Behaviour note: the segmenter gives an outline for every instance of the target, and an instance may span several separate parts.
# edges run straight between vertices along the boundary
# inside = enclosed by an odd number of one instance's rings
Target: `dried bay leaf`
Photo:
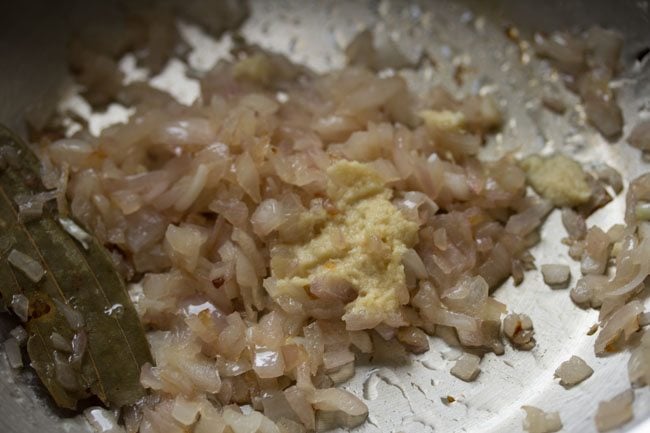
[[[0,127],[0,148],[11,148],[20,156],[20,165],[0,163],[0,194],[0,292],[4,305],[8,307],[14,294],[24,294],[29,300],[29,319],[25,326],[29,334],[27,348],[33,367],[59,407],[74,409],[78,401],[94,394],[106,404],[115,407],[133,403],[145,393],[139,382],[140,366],[152,360],[143,328],[122,281],[105,249],[93,238],[85,249],[57,223],[54,207],[46,204],[42,218],[20,223],[13,197],[19,194],[33,194],[43,190],[38,177],[38,160],[28,147],[5,128]],[[68,354],[57,354],[49,337],[55,331],[70,341],[76,333],[85,332],[87,336],[87,349],[80,365],[57,369],[55,358],[68,358]],[[16,249],[38,261],[47,272],[36,284],[6,261],[11,249]],[[56,305],[55,298],[82,314],[84,321],[83,330],[74,329]],[[110,315],[106,313],[112,306],[122,305],[121,315]]]

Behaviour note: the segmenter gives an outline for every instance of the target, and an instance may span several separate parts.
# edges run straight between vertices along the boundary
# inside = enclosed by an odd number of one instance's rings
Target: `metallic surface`
[[[560,29],[581,30],[595,23],[619,29],[626,37],[622,73],[616,84],[626,120],[625,136],[640,116],[650,116],[650,64],[636,62],[637,52],[650,45],[648,3],[644,1],[550,1],[514,0],[453,2],[442,0],[420,1],[254,1],[252,5],[252,14],[241,31],[250,41],[280,52],[321,71],[344,65],[341,50],[358,30],[368,27],[393,38],[408,55],[418,56],[421,50],[434,60],[407,74],[415,90],[442,82],[457,92],[493,92],[501,104],[508,123],[483,152],[486,159],[510,150],[521,154],[562,149],[584,163],[606,162],[622,172],[627,182],[647,169],[638,152],[621,142],[608,143],[586,124],[576,97],[564,90],[556,75],[545,65],[505,36],[504,28],[514,24],[529,41],[534,31]],[[507,345],[505,356],[486,355],[481,364],[481,373],[474,383],[464,383],[448,373],[459,352],[437,339],[431,339],[431,350],[402,365],[370,365],[358,367],[355,377],[344,386],[364,398],[370,409],[369,421],[354,431],[363,432],[500,432],[521,431],[522,405],[533,405],[548,411],[559,411],[566,432],[595,432],[593,417],[598,403],[629,387],[627,376],[628,351],[603,358],[594,357],[594,337],[586,333],[596,321],[597,312],[578,309],[570,300],[568,290],[552,290],[543,284],[539,271],[528,272],[523,284],[515,288],[510,281],[495,293],[512,311],[529,314],[534,322],[537,345],[531,352],[515,352]],[[27,2],[0,5],[0,120],[20,130],[25,109],[39,103],[49,104],[60,96],[60,83],[65,80],[64,46],[71,28],[85,20],[110,20],[114,15],[114,4],[91,2]],[[32,373],[9,371],[5,357],[0,354],[0,432],[83,432],[89,429],[77,418],[52,409]],[[537,264],[565,262],[572,265],[573,282],[579,275],[579,267],[569,259],[560,240],[565,234],[556,211],[542,229],[542,241],[533,251]],[[591,379],[567,391],[552,378],[555,368],[572,355],[579,355],[596,370]],[[650,390],[635,390],[635,419],[621,431],[650,432]],[[189,57],[192,68],[203,69],[213,61],[214,44],[191,28],[187,32],[196,51]],[[607,227],[622,220],[624,201],[622,195],[590,218],[589,222]],[[556,115],[540,106],[539,96],[549,92],[561,95],[569,107],[563,116]],[[193,84],[182,86],[172,70],[169,76],[181,94],[192,99]],[[462,86],[456,87],[452,79],[456,65],[463,64],[467,72]],[[4,319],[0,324],[1,338],[16,324]],[[448,404],[446,396],[451,396],[457,401]]]

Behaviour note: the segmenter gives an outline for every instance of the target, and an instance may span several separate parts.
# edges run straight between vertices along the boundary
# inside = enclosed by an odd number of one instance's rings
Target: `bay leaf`
[[[0,126],[0,154],[18,156],[0,162],[0,274],[0,293],[3,303],[8,307],[14,295],[22,294],[29,299],[29,319],[26,325],[29,336],[27,347],[32,366],[58,406],[74,409],[78,401],[94,394],[107,405],[117,407],[133,403],[146,393],[139,382],[140,368],[144,363],[152,361],[144,330],[126,290],[125,285],[104,248],[93,237],[85,249],[65,231],[56,220],[56,210],[52,204],[45,205],[43,217],[24,222],[18,218],[18,209],[12,198],[20,194],[32,194],[44,191],[38,175],[39,162],[28,146],[7,129]],[[62,357],[62,353],[57,354],[50,337],[54,331],[71,341],[76,333],[85,332],[87,337],[87,349],[81,364],[74,369],[76,387],[57,379],[55,356]],[[7,261],[8,254],[13,248],[38,261],[45,270],[45,274],[38,282],[34,282]],[[73,329],[54,300],[59,301],[81,313],[84,323],[83,329]]]

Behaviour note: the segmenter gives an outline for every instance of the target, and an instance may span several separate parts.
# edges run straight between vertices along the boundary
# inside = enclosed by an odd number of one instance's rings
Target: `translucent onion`
[[[641,339],[641,344],[633,350],[628,363],[628,372],[630,383],[634,386],[645,386],[650,385],[650,333],[645,331]]]
[[[171,414],[174,419],[185,426],[190,426],[194,424],[199,415],[201,404],[196,401],[189,400],[182,396],[177,396],[175,399]]]
[[[26,342],[29,336],[26,330],[21,326],[17,326],[10,331],[10,335],[17,341],[20,346],[23,346]]]
[[[101,407],[94,406],[88,408],[83,411],[85,418],[96,433],[125,433],[125,429],[118,424],[118,420],[114,413]]]
[[[22,322],[27,322],[29,317],[29,299],[25,296],[21,294],[13,294],[11,301],[11,308],[18,317]]]
[[[558,285],[563,285],[568,283],[570,278],[570,269],[567,265],[555,264],[545,264],[541,266],[541,270],[543,277],[545,283],[551,286]]]
[[[560,384],[568,388],[580,383],[590,377],[594,371],[583,359],[577,356],[572,356],[570,359],[562,363],[555,371],[554,376],[560,379]]]
[[[650,151],[650,120],[645,120],[637,123],[630,134],[627,139],[628,143],[637,148],[643,151]]]
[[[622,334],[625,342],[632,333],[639,329],[639,324],[638,317],[643,311],[643,306],[638,300],[634,300],[625,305],[612,314],[610,318],[605,323],[602,329],[598,335],[595,342],[595,350],[596,354],[603,354],[612,351],[612,346]]]
[[[478,375],[480,371],[479,365],[480,363],[480,358],[476,355],[468,353],[464,353],[456,362],[452,368],[451,367],[450,373],[455,376],[464,381],[469,382],[475,380]]]
[[[339,426],[349,428],[353,428],[364,422],[368,414],[368,408],[361,400],[352,394],[344,390],[335,388],[330,388],[326,389],[315,389],[312,403],[315,410],[326,412],[333,412],[336,420]]]
[[[53,300],[58,310],[61,312],[72,329],[77,330],[82,330],[85,324],[82,314],[69,305],[56,298]]]
[[[50,336],[50,340],[54,349],[64,352],[68,353],[72,352],[72,345],[70,341],[66,339],[60,334],[54,331]]]
[[[44,275],[45,271],[40,263],[31,257],[15,249],[12,249],[7,258],[8,262],[24,273],[28,278],[34,282],[39,282]]]
[[[630,421],[634,417],[633,409],[634,393],[630,388],[609,400],[600,402],[595,416],[595,420],[596,426],[599,432],[606,432],[619,427]]]
[[[3,343],[4,349],[10,366],[15,369],[22,368],[23,366],[22,356],[19,345],[15,338],[12,337],[7,339]]]
[[[563,426],[558,412],[545,412],[538,408],[531,406],[522,406],[522,409],[526,412],[526,416],[523,422],[523,429],[530,433],[552,433],[561,430]]]

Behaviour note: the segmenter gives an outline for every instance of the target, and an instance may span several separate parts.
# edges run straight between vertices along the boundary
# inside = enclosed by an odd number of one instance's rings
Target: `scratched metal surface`
[[[422,49],[436,61],[437,67],[426,66],[407,75],[415,91],[442,82],[459,93],[478,91],[495,93],[508,120],[504,130],[493,139],[482,156],[490,159],[508,150],[522,154],[562,149],[586,164],[605,161],[623,173],[627,181],[647,170],[635,150],[621,142],[608,143],[586,125],[575,96],[565,91],[551,70],[533,57],[524,65],[520,49],[503,34],[506,25],[515,24],[525,36],[537,30],[580,29],[595,23],[616,28],[626,36],[622,75],[616,83],[626,119],[625,136],[639,116],[650,115],[650,65],[634,63],[637,52],[650,44],[648,2],[627,1],[543,2],[512,0],[488,1],[340,1],[310,2],[295,0],[272,1],[256,0],[242,33],[251,41],[284,54],[321,72],[344,65],[341,50],[358,30],[369,27],[393,37],[408,55],[417,56]],[[509,282],[496,292],[496,298],[506,303],[511,311],[529,314],[534,321],[537,346],[531,352],[517,352],[506,346],[505,356],[486,355],[481,363],[481,373],[474,383],[464,383],[448,373],[459,352],[432,338],[430,351],[399,366],[370,365],[358,367],[355,377],[343,386],[365,399],[370,411],[369,421],[354,431],[361,433],[394,432],[516,432],[522,430],[522,405],[534,405],[548,411],[559,411],[567,432],[595,432],[593,417],[598,403],[629,387],[626,368],[629,352],[598,359],[593,352],[594,336],[587,336],[587,330],[596,322],[596,312],[580,310],[571,303],[567,290],[552,290],[544,285],[538,272],[528,272],[524,283],[516,288]],[[0,25],[0,50],[3,66],[0,70],[0,119],[20,129],[20,117],[25,107],[39,100],[52,100],[58,96],[53,90],[64,77],[62,54],[67,30],[86,15],[105,18],[112,5],[103,8],[78,5],[62,9],[45,2],[31,9],[48,24],[36,27],[27,38],[17,39],[24,22],[17,18]],[[45,402],[32,374],[9,372],[4,356],[0,356],[0,432],[82,432],[88,429],[77,417],[60,418]],[[560,239],[565,233],[555,212],[542,229],[542,242],[533,249],[537,264],[571,262],[574,282],[579,275],[578,266],[569,259]],[[567,391],[553,379],[554,368],[572,355],[581,356],[596,371],[589,380]],[[184,31],[195,49],[189,60],[192,68],[205,69],[214,61],[219,46],[190,28]],[[620,431],[640,433],[650,431],[650,390],[635,390],[635,419]],[[163,87],[172,85],[180,97],[190,102],[196,90],[195,84],[178,78],[185,66],[178,64],[156,81]],[[589,222],[607,227],[622,220],[624,201],[621,196],[592,216]],[[545,91],[559,92],[570,107],[562,117],[540,108],[538,96]],[[453,68],[461,62],[471,71],[459,89],[452,81]],[[24,6],[14,4],[4,18],[24,16]],[[94,128],[119,114],[119,108],[109,116],[93,116]],[[40,56],[25,56],[26,50],[40,47]],[[452,395],[457,401],[447,405],[440,399]],[[6,333],[11,325],[4,320],[0,332]]]

